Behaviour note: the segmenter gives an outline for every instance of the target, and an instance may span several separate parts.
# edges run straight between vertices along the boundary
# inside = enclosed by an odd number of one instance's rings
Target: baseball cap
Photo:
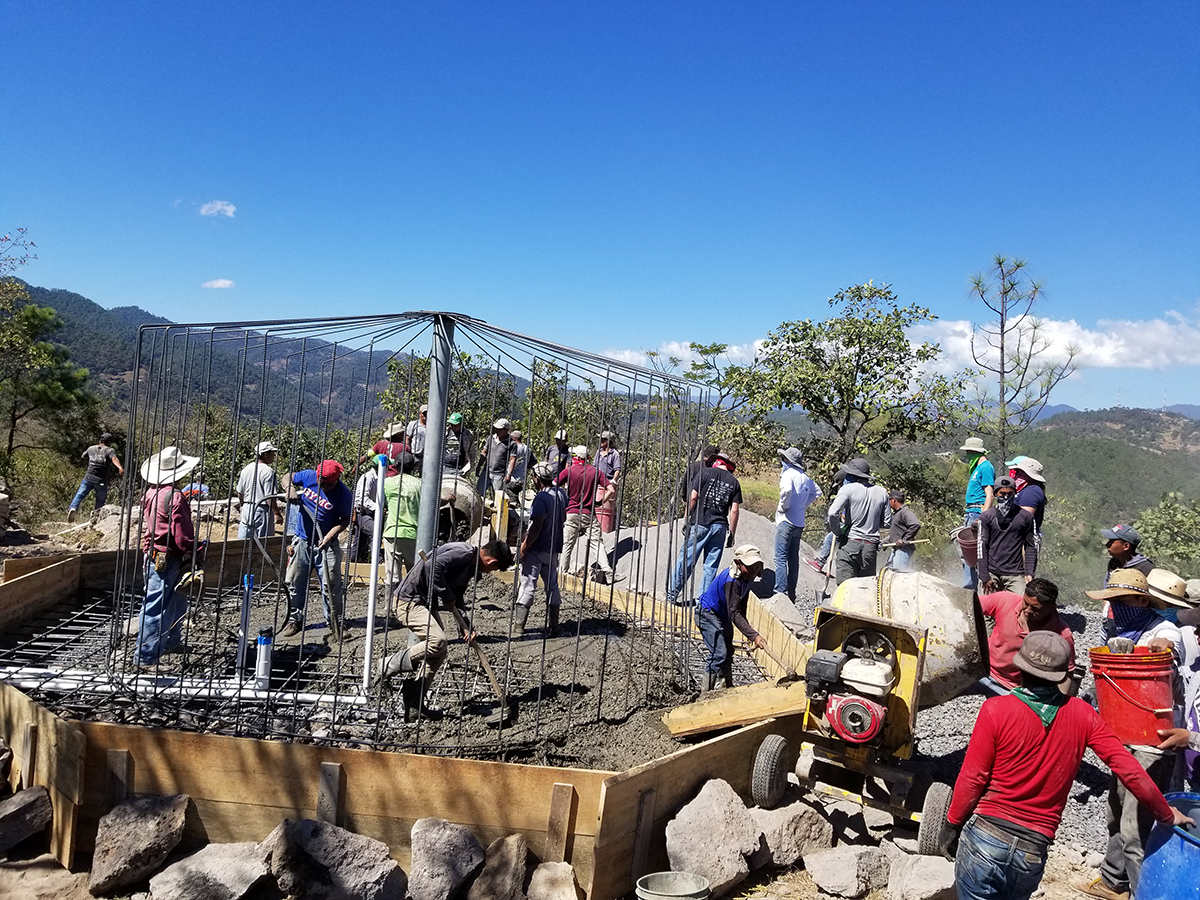
[[[1114,528],[1101,530],[1102,537],[1106,540],[1120,540],[1128,542],[1132,546],[1137,546],[1141,541],[1141,536],[1133,527],[1123,523],[1115,526]]]
[[[419,413],[428,413],[428,404],[421,404],[419,407]]]
[[[1043,680],[1058,683],[1066,679],[1072,652],[1067,642],[1061,635],[1049,631],[1038,630],[1028,633],[1012,662],[1021,671]]]
[[[318,479],[335,478],[340,478],[344,470],[342,464],[335,460],[327,459],[320,463],[316,470]]]
[[[512,426],[508,419],[503,417],[496,420],[493,424],[493,429],[500,430],[507,430]]]
[[[270,441],[263,441],[256,445],[255,452],[255,456],[261,456],[266,453],[273,452],[278,452],[279,448]]]
[[[751,544],[744,544],[737,547],[734,552],[734,560],[748,566],[764,563],[758,546]]]
[[[535,465],[533,470],[536,477],[542,480],[553,480],[557,473],[557,467],[550,463],[542,461]]]
[[[519,430],[513,430],[511,433],[511,437],[520,440],[523,436],[523,432]]]
[[[571,454],[576,457],[581,458],[586,458],[588,451],[586,445],[576,445],[571,448]]]
[[[713,462],[715,463],[719,461],[731,472],[736,470],[736,464],[724,453],[719,451],[713,458]]]
[[[112,433],[105,432],[100,435],[99,440],[106,443],[112,440]]]
[[[1000,489],[1016,490],[1016,483],[1014,479],[1009,476],[1002,476],[995,479],[994,490],[998,492]]]
[[[614,436],[613,432],[606,430],[600,433],[599,437],[604,440],[613,440]]]
[[[556,440],[566,440],[568,436],[566,429],[561,429],[555,433],[554,438]]]
[[[462,414],[457,412],[456,412],[449,415],[448,420],[448,424],[461,424],[463,420]]]

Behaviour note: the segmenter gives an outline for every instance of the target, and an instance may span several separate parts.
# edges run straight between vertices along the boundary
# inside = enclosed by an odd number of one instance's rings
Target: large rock
[[[96,896],[115,892],[119,889],[143,883],[157,870],[181,840],[189,797],[181,795],[151,796],[124,801],[99,820],[92,867],[89,878],[89,891]]]
[[[298,900],[404,900],[408,886],[406,875],[390,855],[386,844],[321,821],[284,819],[259,846],[259,852],[277,881],[280,889]]]
[[[793,865],[805,854],[833,847],[833,826],[817,806],[802,800],[773,809],[751,808],[749,812],[763,836],[766,847],[751,860],[752,866],[771,865],[784,867]]]
[[[825,892],[839,897],[858,898],[875,889],[883,887],[888,883],[891,860],[890,854],[876,847],[847,845],[803,855],[805,867],[816,886]]]
[[[533,872],[528,891],[528,900],[582,900],[582,895],[576,884],[573,868],[568,862],[547,862],[539,865]]]
[[[898,856],[893,860],[887,884],[888,900],[955,900],[956,895],[953,863],[941,857],[925,856]]]
[[[823,798],[816,802],[833,825],[835,844],[868,845],[877,843],[866,823],[863,807],[852,801],[829,798]]]
[[[759,848],[761,831],[742,801],[727,782],[714,778],[704,785],[696,798],[682,808],[666,827],[666,846],[671,870],[698,873],[709,880],[713,897],[721,897],[750,873],[747,858]]]
[[[259,881],[269,876],[270,871],[258,844],[253,842],[228,844],[210,844],[197,852],[171,865],[150,879],[151,894],[154,900],[239,900]]]
[[[0,853],[6,852],[21,842],[45,829],[52,819],[53,813],[48,790],[43,786],[35,786],[19,792],[0,803]]]
[[[411,851],[412,857],[408,889],[412,900],[450,900],[476,873],[484,863],[485,852],[471,831],[460,825],[453,824],[443,819],[430,817],[419,819],[414,823],[411,833]]]
[[[523,835],[515,834],[504,838],[499,838],[492,842],[487,849],[482,870],[472,883],[467,894],[467,900],[523,900],[522,887],[525,876],[528,850],[527,841]]]

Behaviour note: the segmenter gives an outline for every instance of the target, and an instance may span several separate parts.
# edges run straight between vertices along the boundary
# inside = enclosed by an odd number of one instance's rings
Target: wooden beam
[[[78,592],[80,563],[78,556],[68,558],[12,580],[0,584],[0,631],[6,631],[21,623],[37,617],[45,611],[74,596]]]
[[[725,728],[740,726],[783,716],[797,716],[804,712],[807,697],[804,681],[780,685],[762,683],[724,690],[696,702],[677,707],[663,715],[663,721],[673,736],[679,738]]]
[[[63,561],[69,557],[65,554],[51,556],[16,558],[5,559],[3,563],[3,582],[7,582]]]
[[[77,823],[79,806],[73,802],[55,787],[51,786],[48,789],[50,794],[53,813],[51,828],[50,852],[64,868],[69,870],[73,868],[77,834]]]
[[[33,786],[36,767],[36,763],[38,736],[38,727],[36,723],[30,721],[25,723],[22,736],[20,763],[20,782],[19,786],[21,790],[26,790]]]
[[[321,762],[316,815],[317,820],[339,826],[343,818],[343,804],[345,781],[345,774],[341,765],[335,762]]]
[[[106,754],[106,780],[105,805],[109,811],[127,799],[131,794],[133,757],[126,749],[109,749]]]
[[[546,862],[561,862],[566,859],[568,839],[572,829],[572,811],[576,794],[573,784],[555,783],[552,788],[546,832],[546,840],[542,860]]]
[[[38,732],[30,768],[33,776],[32,783],[55,787],[74,803],[81,803],[83,794],[83,760],[86,742],[82,733],[71,723],[66,722],[31,700],[17,689],[5,684],[0,684],[0,734],[15,749],[23,743],[25,723],[35,723]],[[19,767],[13,767],[10,774],[10,783],[16,788],[18,775],[24,776],[25,762],[22,758]]]
[[[635,832],[631,877],[634,882],[643,875],[648,873],[648,868],[655,810],[656,798],[656,791],[651,787],[642,792],[639,802],[636,831]]]

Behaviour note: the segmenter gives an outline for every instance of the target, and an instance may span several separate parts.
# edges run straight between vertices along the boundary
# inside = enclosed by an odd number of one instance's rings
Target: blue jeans
[[[95,508],[98,509],[105,505],[108,491],[108,482],[90,482],[85,478],[81,482],[77,491],[69,507],[72,510],[78,510],[88,493],[95,491]]]
[[[676,603],[685,583],[690,578],[698,557],[703,556],[704,575],[702,585],[696,596],[701,595],[710,585],[718,573],[728,527],[725,522],[716,522],[706,526],[696,524],[688,527],[667,591],[667,600],[671,603]]]
[[[975,568],[967,565],[964,559],[962,563],[963,573],[963,578],[962,587],[973,591],[977,589],[978,585],[978,576]],[[970,525],[981,517],[982,509],[969,509],[964,513],[963,522],[964,526]],[[960,547],[960,558],[961,556],[961,545]]]
[[[798,580],[799,550],[804,526],[796,526],[785,519],[776,525],[774,552],[775,580],[775,593],[785,593],[794,603],[796,596],[796,589]]]
[[[291,549],[292,553],[286,576],[292,591],[288,620],[303,622],[308,588],[312,569],[316,567],[327,622],[332,622],[335,615],[340,620],[343,614],[342,579],[342,550],[338,541],[332,541],[322,552],[317,552],[315,543],[310,544],[308,540],[297,535],[292,539]]]
[[[903,550],[898,548],[894,548],[888,562],[888,567],[899,572],[909,572],[913,571],[913,562],[914,550]]]
[[[1015,848],[1017,838],[1001,839],[978,828],[978,817],[974,816],[965,824],[960,837],[955,862],[955,881],[959,900],[1028,900],[1040,884],[1045,864],[1045,852],[1037,853]]]
[[[138,649],[134,658],[134,665],[154,665],[163,653],[176,649],[182,644],[182,622],[187,610],[186,594],[177,593],[175,589],[182,574],[184,559],[169,559],[161,575],[147,555],[144,561],[144,580],[146,592],[142,610],[139,618]]]
[[[822,569],[827,563],[833,547],[834,536],[833,532],[827,532],[823,540],[820,550],[817,555],[816,559],[820,564]]]
[[[733,625],[731,620],[722,620],[715,611],[700,606],[696,614],[697,625],[709,652],[705,671],[716,675],[732,659]]]

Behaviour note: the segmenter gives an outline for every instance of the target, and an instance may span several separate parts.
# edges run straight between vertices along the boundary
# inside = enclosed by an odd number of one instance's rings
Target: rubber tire
[[[950,827],[946,824],[946,814],[952,801],[952,787],[940,782],[933,782],[928,788],[922,806],[922,818],[918,832],[918,854],[930,856],[941,856],[941,840],[944,828]]]
[[[788,771],[786,763],[788,750],[786,739],[779,734],[769,734],[764,738],[756,752],[751,780],[751,796],[756,805],[765,809],[771,809],[778,805],[788,787]]]

